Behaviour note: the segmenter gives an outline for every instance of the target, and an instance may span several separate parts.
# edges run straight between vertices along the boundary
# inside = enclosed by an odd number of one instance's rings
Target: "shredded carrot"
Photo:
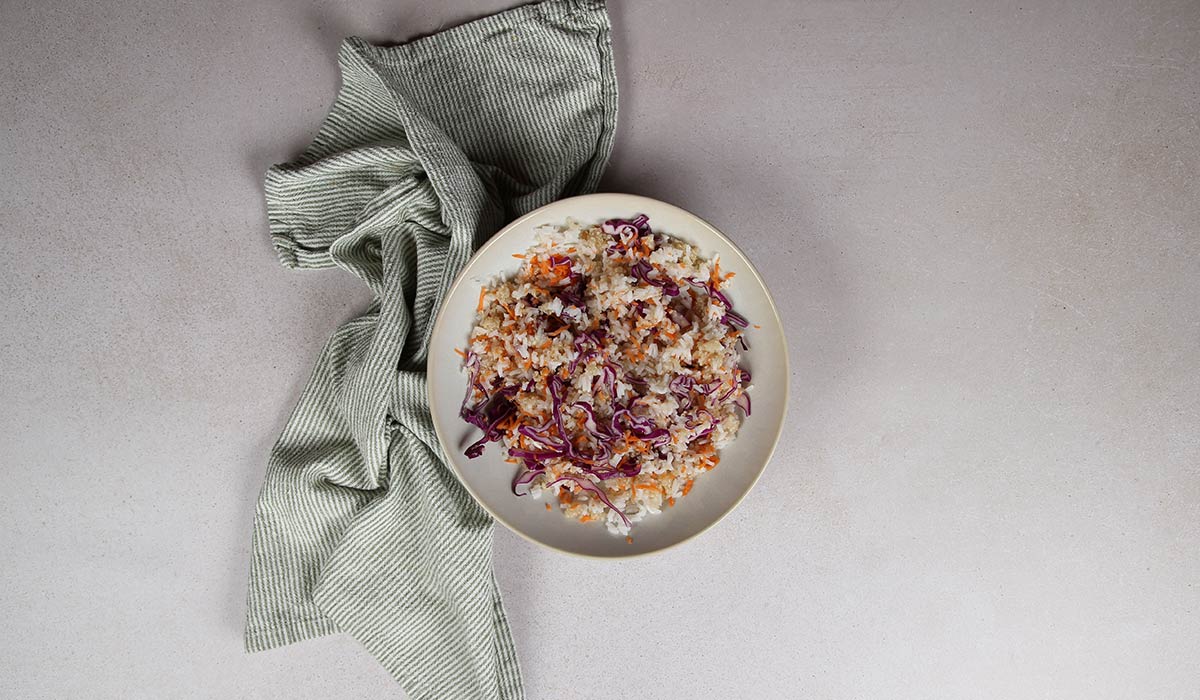
[[[464,359],[466,359],[467,358],[467,354],[462,350],[458,348],[454,348],[454,352],[456,353]]]
[[[694,484],[694,480],[689,479],[685,484],[682,490],[682,494],[685,496],[689,494]]]
[[[526,256],[523,254],[518,254],[513,254],[512,257],[519,259],[525,259]]]
[[[547,337],[556,337],[568,328],[565,325],[552,332],[546,333]]]
[[[477,312],[481,312],[484,307],[484,299],[486,292],[486,287],[481,287],[477,308]]]
[[[504,460],[506,463],[515,464],[519,464],[520,462],[519,460],[511,458],[508,458]]]
[[[573,247],[569,247],[566,249],[566,253],[571,254],[575,253],[577,249]]]
[[[632,544],[633,543],[633,539],[631,536],[627,536],[625,539],[625,540],[628,544]]]
[[[651,490],[655,491],[661,494],[663,493],[661,488],[654,484],[636,484],[634,488],[636,489]]]
[[[604,465],[608,462],[604,461],[599,461],[576,456],[571,458],[574,461],[580,462],[591,465],[596,466]]]
[[[547,267],[547,274],[552,274],[554,282],[558,282],[566,278],[570,273],[572,263],[570,260],[566,260]],[[560,268],[565,268],[565,271],[560,272]]]
[[[673,497],[669,497],[671,498],[668,498],[668,503],[671,508],[675,505],[675,500],[677,500]]]
[[[627,431],[625,437],[626,452],[630,446],[638,452],[644,454],[650,450],[643,441],[638,437]]]
[[[761,325],[755,324],[754,323],[753,328],[757,329],[761,329]]]
[[[589,514],[585,514],[579,518],[580,523],[585,523],[589,522],[593,519],[591,515]]]
[[[552,508],[550,504],[548,503],[545,504],[545,509],[548,511],[552,510]]]

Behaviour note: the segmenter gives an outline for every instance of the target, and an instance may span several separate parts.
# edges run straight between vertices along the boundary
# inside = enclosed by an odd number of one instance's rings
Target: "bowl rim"
[[[758,483],[773,459],[783,431],[790,402],[791,379],[789,351],[784,326],[774,299],[760,273],[745,253],[728,237],[706,220],[691,212],[673,204],[641,195],[611,192],[582,195],[560,199],[533,210],[505,225],[474,252],[457,275],[442,298],[429,338],[429,344],[443,332],[446,322],[446,302],[467,279],[467,272],[475,261],[504,238],[511,231],[522,226],[548,209],[561,207],[568,203],[590,200],[615,199],[614,207],[649,203],[659,208],[666,207],[693,220],[728,245],[750,272],[764,292],[771,315],[780,332],[783,372],[787,380],[784,385],[783,408],[766,457],[755,476],[729,506],[709,523],[683,538],[662,547],[628,554],[606,555],[574,551],[541,541],[523,532],[490,508],[464,477],[455,461],[449,455],[451,442],[433,409],[435,402],[433,384],[436,373],[432,371],[435,362],[440,364],[442,360],[431,355],[427,360],[427,395],[433,425],[447,464],[458,481],[481,508],[495,520],[523,539],[552,551],[591,560],[622,560],[640,558],[662,553],[694,540],[720,523],[741,504]]]

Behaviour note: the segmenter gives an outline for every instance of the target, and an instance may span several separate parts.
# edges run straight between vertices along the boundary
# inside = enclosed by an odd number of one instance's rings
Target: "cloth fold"
[[[342,86],[317,136],[297,161],[269,169],[265,185],[270,232],[282,264],[295,268],[341,267],[360,277],[376,295],[370,309],[334,332],[272,454],[256,512],[246,631],[246,649],[256,651],[342,630],[357,639],[391,672],[411,698],[522,698],[516,653],[491,566],[492,523],[446,467],[428,412],[424,367],[432,322],[443,294],[474,250],[506,221],[559,198],[594,190],[612,149],[617,101],[608,18],[601,1],[561,0],[520,7],[399,46],[382,48],[351,37],[340,48]]]

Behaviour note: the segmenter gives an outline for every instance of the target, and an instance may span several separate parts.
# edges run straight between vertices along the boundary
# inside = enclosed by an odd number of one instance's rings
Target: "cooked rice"
[[[555,503],[564,515],[584,522],[603,521],[612,534],[629,535],[629,525],[670,506],[691,491],[695,479],[719,464],[719,451],[734,438],[740,426],[739,407],[749,412],[749,374],[739,368],[744,320],[731,309],[723,292],[733,274],[721,274],[718,257],[706,261],[691,244],[651,231],[644,216],[631,221],[616,220],[589,227],[569,219],[564,226],[542,226],[517,275],[481,289],[478,315],[463,362],[471,383],[463,410],[464,418],[485,429],[485,436],[467,452],[476,457],[487,441],[500,440],[509,462],[518,465],[514,489]]]

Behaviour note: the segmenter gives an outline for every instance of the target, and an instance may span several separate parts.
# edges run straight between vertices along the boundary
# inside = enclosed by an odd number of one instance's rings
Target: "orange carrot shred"
[[[481,287],[477,308],[477,312],[481,312],[484,307],[484,299],[486,292],[486,287]]]
[[[458,348],[454,348],[454,352],[456,353],[463,358],[466,359],[467,355],[464,351]]]
[[[552,508],[550,504],[548,503],[545,504],[545,509],[548,511],[552,510]]]
[[[525,259],[526,255],[518,253],[516,254],[512,254],[512,257],[519,259]]]

